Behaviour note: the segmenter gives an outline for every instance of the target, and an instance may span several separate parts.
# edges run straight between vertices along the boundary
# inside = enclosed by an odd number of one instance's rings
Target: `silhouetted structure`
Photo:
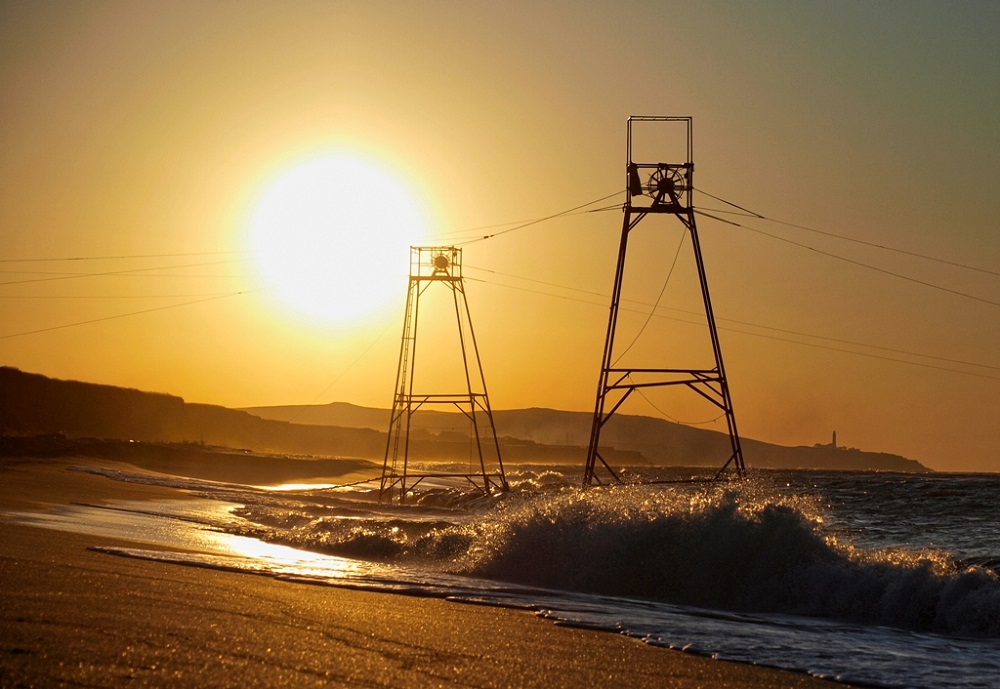
[[[500,449],[462,279],[462,250],[454,247],[411,247],[411,265],[401,348],[379,495],[380,502],[397,494],[401,503],[418,484],[428,478],[463,478],[485,493],[507,488]],[[454,362],[457,367],[460,363],[466,389],[456,392],[422,392],[415,384],[418,324],[421,300],[427,290],[435,285],[446,287],[452,294],[461,362]],[[468,418],[478,472],[414,472],[410,465],[410,440],[412,415],[426,405],[454,406]],[[441,375],[433,379],[434,385],[440,385]]]
[[[745,473],[745,466],[727,381],[702,258],[692,202],[693,176],[692,121],[691,117],[647,117],[631,116],[628,121],[627,150],[627,189],[623,224],[609,320],[583,481],[585,486],[601,482],[596,472],[599,463],[615,482],[622,480],[600,454],[601,429],[634,391],[662,386],[685,386],[718,407],[726,418],[731,453],[715,477],[719,478],[731,465],[741,478]],[[690,234],[715,365],[708,368],[675,368],[657,365],[638,368],[617,366],[614,356],[616,330],[621,304],[629,236],[647,216],[679,220]],[[645,123],[645,127],[683,129],[686,136],[686,159],[681,162],[634,161],[633,125],[638,122]]]

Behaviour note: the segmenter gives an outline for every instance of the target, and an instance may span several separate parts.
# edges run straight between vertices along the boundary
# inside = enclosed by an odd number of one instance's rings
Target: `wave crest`
[[[805,499],[765,496],[752,487],[740,490],[705,488],[691,495],[640,487],[625,487],[522,502],[472,526],[478,533],[460,568],[467,573],[524,584],[738,611],[798,614],[956,635],[1000,637],[1000,578],[984,568],[956,566],[946,554],[930,552],[912,553],[898,550],[860,551],[823,533],[821,513]]]

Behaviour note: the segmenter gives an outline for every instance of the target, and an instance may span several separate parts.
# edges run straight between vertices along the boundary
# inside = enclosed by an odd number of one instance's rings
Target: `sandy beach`
[[[93,546],[129,545],[125,542],[19,524],[8,516],[10,512],[44,510],[64,504],[183,497],[179,490],[119,482],[68,468],[85,463],[109,464],[92,458],[29,459],[0,457],[0,597],[0,684],[4,687],[249,687],[643,687],[674,688],[797,687],[818,689],[843,685],[789,672],[725,662],[650,646],[620,635],[558,626],[528,612],[456,603],[439,599],[368,592],[290,582],[266,577],[119,557],[87,549]]]

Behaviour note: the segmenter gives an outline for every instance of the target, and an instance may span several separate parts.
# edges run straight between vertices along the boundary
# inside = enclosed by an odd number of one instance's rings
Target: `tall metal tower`
[[[632,116],[628,121],[626,178],[627,188],[622,231],[601,372],[583,481],[585,486],[603,482],[598,475],[598,465],[602,466],[613,481],[622,480],[600,454],[601,431],[630,395],[663,386],[682,386],[690,389],[719,409],[726,418],[730,444],[730,455],[716,475],[718,479],[731,465],[739,477],[745,476],[745,467],[704,268],[692,201],[693,179],[692,118]],[[679,368],[666,366],[665,353],[652,366],[634,367],[619,366],[615,357],[616,332],[621,306],[629,236],[649,216],[681,222],[690,237],[715,364],[698,368]],[[686,142],[686,158],[664,163],[659,156],[669,148],[678,158],[683,155]],[[633,128],[638,125],[646,135],[640,143],[635,139]]]
[[[400,503],[424,480],[430,478],[464,478],[484,494],[507,489],[500,449],[466,297],[462,275],[462,251],[459,247],[411,247],[409,283],[401,347],[379,496],[380,502],[398,495]],[[413,456],[412,419],[418,409],[435,406],[456,407],[469,421],[470,462],[479,466],[477,470],[446,472],[412,471],[411,460]],[[426,293],[433,285],[450,289],[458,331],[451,330],[449,338],[437,331],[430,333],[436,355],[448,345],[444,340],[457,338],[457,344],[450,351],[462,362],[450,361],[458,370],[444,371],[442,366],[435,366],[428,381],[425,376],[416,383],[417,339],[421,300],[433,296]],[[457,392],[440,390],[452,386],[463,388]],[[422,392],[431,385],[435,386],[435,392]],[[441,315],[438,307],[431,315]]]

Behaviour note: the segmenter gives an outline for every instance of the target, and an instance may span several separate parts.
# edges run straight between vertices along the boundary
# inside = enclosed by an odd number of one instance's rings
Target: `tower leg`
[[[634,225],[630,211],[626,208],[624,215],[623,224],[609,314],[609,320],[602,359],[602,366],[596,399],[584,476],[584,485],[601,482],[596,471],[598,461],[617,483],[620,478],[600,454],[599,445],[601,430],[611,414],[605,415],[605,408],[608,396],[616,327],[623,283],[629,233]]]

